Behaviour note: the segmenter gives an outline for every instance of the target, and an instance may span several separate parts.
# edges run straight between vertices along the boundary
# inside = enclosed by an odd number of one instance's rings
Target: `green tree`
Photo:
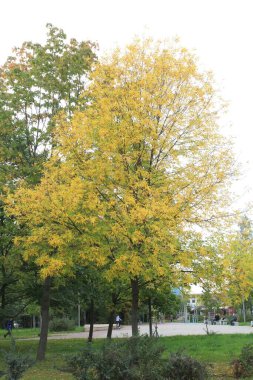
[[[12,172],[8,175],[16,179],[24,178],[31,182],[38,182],[43,164],[50,155],[52,144],[52,136],[54,124],[54,117],[59,111],[63,110],[70,116],[75,108],[85,104],[85,99],[81,95],[86,85],[89,71],[96,58],[94,51],[95,45],[88,41],[79,43],[74,38],[67,42],[65,32],[48,23],[47,28],[47,40],[44,45],[25,41],[20,48],[14,49],[14,55],[9,57],[6,62],[0,69],[0,134],[1,172]]]
[[[52,148],[55,122],[54,118],[60,111],[64,111],[69,118],[76,107],[85,108],[86,99],[81,95],[87,83],[88,75],[92,65],[96,60],[95,45],[89,41],[77,42],[74,38],[67,42],[65,32],[48,23],[47,28],[47,39],[45,44],[26,42],[19,48],[14,49],[13,54],[0,69],[0,171],[1,193],[6,186],[13,189],[21,179],[33,185],[39,183],[43,166],[50,156]],[[48,320],[49,294],[51,281],[50,277],[45,279],[44,286],[44,295],[42,299],[42,329],[37,359],[43,359],[45,354]],[[8,234],[8,226],[2,232],[6,237]]]
[[[171,284],[166,282],[166,279],[162,278],[158,278],[151,283],[145,284],[140,290],[140,298],[141,304],[147,306],[147,310],[149,325],[149,335],[153,337],[153,319],[159,320],[159,316],[162,314],[169,317],[176,315],[180,308],[180,298],[172,293]]]

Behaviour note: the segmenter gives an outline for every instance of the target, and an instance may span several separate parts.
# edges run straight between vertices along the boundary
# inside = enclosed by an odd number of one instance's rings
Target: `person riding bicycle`
[[[116,327],[120,329],[121,322],[122,320],[118,314],[116,317]]]

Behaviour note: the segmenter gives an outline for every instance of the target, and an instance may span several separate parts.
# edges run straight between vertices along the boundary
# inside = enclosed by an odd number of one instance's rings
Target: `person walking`
[[[6,328],[7,332],[8,333],[4,334],[4,338],[6,338],[8,335],[11,336],[13,327],[13,323],[12,319],[11,319],[7,321]]]

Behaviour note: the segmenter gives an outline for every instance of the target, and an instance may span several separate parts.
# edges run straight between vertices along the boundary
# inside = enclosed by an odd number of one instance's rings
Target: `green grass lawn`
[[[214,374],[213,379],[221,380],[227,380],[232,378],[230,373],[229,364],[232,359],[238,357],[242,347],[246,344],[253,343],[253,335],[220,335],[216,334],[207,336],[183,336],[163,337],[159,338],[161,342],[166,348],[165,357],[171,352],[183,350],[188,354],[211,365],[211,370]],[[46,361],[42,363],[38,363],[28,370],[22,380],[73,380],[72,375],[63,371],[66,361],[66,357],[76,353],[87,343],[82,339],[68,339],[66,340],[50,340],[48,343],[47,357]],[[22,352],[29,353],[35,358],[38,341],[16,341],[17,349]],[[0,370],[4,370],[3,350],[9,350],[10,344],[10,338],[0,339],[0,345],[2,349],[0,352]],[[93,344],[98,348],[105,341],[101,339],[96,339]],[[253,377],[247,379],[253,379]]]
[[[13,329],[12,333],[13,337],[18,339],[19,338],[25,339],[26,338],[34,338],[39,336],[40,329],[38,328],[15,328],[17,329]],[[84,327],[82,326],[80,327],[76,327],[72,330],[71,331],[53,332],[49,332],[49,335],[52,336],[55,334],[60,334],[64,333],[64,334],[76,332],[82,332],[84,331]],[[0,342],[2,338],[3,340],[4,335],[6,332],[6,330],[0,329]]]

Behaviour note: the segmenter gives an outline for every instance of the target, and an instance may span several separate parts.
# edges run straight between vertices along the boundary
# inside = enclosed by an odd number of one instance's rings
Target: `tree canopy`
[[[149,40],[136,40],[123,51],[117,49],[98,64],[92,74],[89,88],[83,95],[88,101],[88,108],[76,111],[70,121],[67,112],[58,118],[52,159],[46,167],[41,183],[32,189],[22,188],[16,193],[11,209],[18,219],[30,226],[30,236],[26,243],[29,254],[36,256],[43,273],[55,272],[55,261],[61,255],[61,267],[67,268],[71,261],[70,257],[95,262],[99,265],[107,265],[109,278],[121,277],[130,281],[132,289],[132,310],[133,334],[137,333],[139,285],[158,277],[169,276],[175,284],[182,275],[182,268],[190,267],[197,258],[189,243],[194,238],[196,226],[206,225],[225,215],[228,186],[234,173],[233,158],[230,141],[223,137],[219,129],[217,108],[219,108],[210,74],[199,72],[195,57],[184,48],[170,46]]]
[[[96,45],[89,41],[78,42],[75,38],[68,41],[65,32],[48,23],[47,28],[47,38],[44,44],[29,42],[24,42],[20,48],[15,48],[12,55],[0,69],[0,192],[1,196],[0,205],[0,227],[1,231],[0,252],[0,259],[1,265],[0,278],[1,286],[0,291],[2,312],[0,314],[9,318],[14,316],[14,300],[23,295],[30,289],[29,277],[27,282],[22,281],[22,289],[19,284],[32,267],[36,278],[36,262],[32,257],[29,261],[25,246],[18,250],[12,243],[19,236],[26,236],[30,234],[30,225],[18,223],[13,216],[7,217],[4,208],[6,191],[14,191],[19,182],[24,181],[32,186],[40,182],[43,166],[50,157],[53,146],[53,135],[55,127],[54,119],[59,112],[64,110],[65,114],[70,118],[75,108],[85,108],[86,100],[81,95],[87,84],[90,70],[96,59]],[[27,264],[17,255],[22,252]],[[7,300],[13,307],[7,310]],[[23,270],[23,276],[19,275]],[[52,254],[49,249],[48,254]]]
[[[12,55],[0,69],[0,179],[3,174],[9,173],[17,178],[26,178],[36,183],[43,164],[49,156],[52,145],[52,131],[54,124],[54,117],[60,110],[64,110],[69,116],[80,102],[85,104],[84,100],[80,101],[80,96],[87,82],[87,76],[96,57],[95,52],[95,44],[88,41],[77,42],[74,38],[67,42],[65,32],[48,23],[47,28],[47,39],[45,44],[24,42],[20,48],[15,48]]]

